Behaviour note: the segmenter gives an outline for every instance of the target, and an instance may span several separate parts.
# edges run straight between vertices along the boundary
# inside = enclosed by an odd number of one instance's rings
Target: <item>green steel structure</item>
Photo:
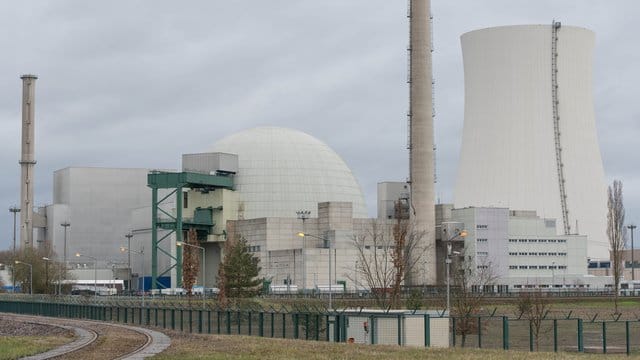
[[[175,268],[177,273],[176,287],[182,287],[182,247],[176,247],[176,256],[160,247],[161,243],[175,233],[176,242],[183,242],[183,232],[193,228],[198,231],[199,238],[206,238],[206,235],[211,234],[215,225],[212,218],[213,210],[220,210],[220,208],[196,208],[192,218],[183,218],[183,189],[199,189],[205,192],[217,189],[228,189],[233,190],[234,185],[232,176],[224,175],[211,175],[188,172],[168,172],[152,171],[148,176],[147,186],[152,189],[152,224],[151,228],[152,238],[152,276],[151,289],[159,288],[158,278],[165,275]],[[173,264],[159,274],[158,265],[158,255],[159,251],[172,259]],[[175,214],[171,214],[159,206],[175,194]],[[170,193],[158,200],[158,189],[170,189]],[[170,231],[158,239],[158,228]],[[164,217],[160,218],[161,213]]]

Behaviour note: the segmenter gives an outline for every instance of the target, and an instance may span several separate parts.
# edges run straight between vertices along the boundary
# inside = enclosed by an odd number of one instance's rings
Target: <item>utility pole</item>
[[[125,235],[127,239],[128,243],[127,242],[128,256],[128,268],[129,272],[128,281],[128,287],[129,293],[131,290],[132,275],[131,262],[131,239],[133,236],[132,232]]]
[[[631,264],[632,280],[635,280],[635,271],[634,252],[634,231],[637,226],[632,224],[627,226],[631,231]]]

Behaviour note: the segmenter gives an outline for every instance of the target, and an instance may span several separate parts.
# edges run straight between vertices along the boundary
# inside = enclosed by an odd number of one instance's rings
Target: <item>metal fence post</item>
[[[297,313],[293,314],[292,314],[294,325],[294,339],[298,339],[299,337],[299,314]]]
[[[207,333],[210,334],[211,334],[211,310],[207,310]]]
[[[248,335],[251,336],[252,334],[252,313],[250,310],[248,313]]]
[[[397,319],[397,341],[398,345],[402,345],[402,314],[398,314]]]
[[[455,317],[451,317],[452,325],[452,334],[451,339],[452,343],[452,347],[455,347],[456,345],[456,319]]]
[[[478,348],[482,348],[482,317],[480,316],[478,316],[478,320],[477,324],[478,328]]]
[[[175,330],[175,309],[171,309],[171,326],[172,330]]]
[[[310,327],[309,319],[309,315],[307,312],[305,315],[305,323],[306,321],[305,330],[305,339],[308,340],[309,340],[309,325]]]
[[[628,357],[630,354],[630,324],[628,319],[626,322],[625,320],[625,330],[626,348],[626,353]]]
[[[553,319],[553,344],[554,352],[558,352],[558,328],[557,319]]]
[[[424,328],[424,346],[426,347],[430,347],[430,315],[428,314],[424,314],[424,318],[423,322]]]
[[[578,348],[578,352],[584,352],[583,331],[583,320],[581,319],[577,319],[577,338]]]
[[[264,312],[260,312],[259,315],[259,335],[260,337],[264,337]]]
[[[534,351],[533,326],[531,321],[529,321],[529,344],[530,352],[532,352]]]
[[[226,328],[228,336],[229,335],[231,334],[231,312],[229,311],[227,311],[226,324]]]
[[[241,333],[241,313],[239,310],[237,313],[237,334],[240,335]]]
[[[270,332],[272,339],[275,335],[275,313],[271,312],[270,315],[270,328],[271,332]]]
[[[509,350],[509,328],[508,317],[503,315],[502,320],[502,324],[503,346],[503,350]]]
[[[606,329],[606,321],[602,321],[602,344],[603,354],[606,354],[607,352],[607,348]]]
[[[199,310],[198,313],[198,333],[200,333],[200,335],[203,331],[203,314],[202,310]]]

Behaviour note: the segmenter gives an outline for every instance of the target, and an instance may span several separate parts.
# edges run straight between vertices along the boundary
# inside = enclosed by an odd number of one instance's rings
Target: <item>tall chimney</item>
[[[418,251],[412,255],[412,263],[417,264],[407,276],[407,285],[411,286],[424,285],[435,285],[436,279],[434,185],[434,135],[433,128],[432,79],[430,0],[411,0],[409,4],[410,38],[409,56],[410,66],[409,73],[410,91],[410,108],[409,112],[410,130],[409,140],[411,205],[410,218],[415,231],[422,236],[419,248],[426,252]],[[423,254],[418,264],[417,257]]]
[[[35,82],[38,76],[26,74],[21,76],[23,83],[22,112],[22,143],[21,158],[19,162],[21,166],[21,185],[20,238],[22,247],[29,246],[33,246],[33,188],[35,159],[34,154],[34,123],[35,101]]]

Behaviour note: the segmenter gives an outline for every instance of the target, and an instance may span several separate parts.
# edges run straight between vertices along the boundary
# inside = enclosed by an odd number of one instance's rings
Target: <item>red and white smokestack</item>
[[[416,252],[415,257],[423,254],[419,265],[414,266],[412,272],[408,274],[407,285],[436,285],[436,279],[434,185],[434,137],[432,91],[431,25],[430,12],[430,0],[411,0],[409,4],[410,24],[410,129],[409,141],[410,157],[410,172],[411,206],[410,217],[415,231],[422,236],[419,246],[421,250]]]
[[[34,139],[35,87],[36,75],[21,75],[23,82],[22,111],[22,143],[21,158],[19,162],[21,166],[21,204],[20,219],[21,223],[20,230],[20,243],[22,247],[29,246],[33,246],[33,208],[34,204],[33,197],[34,171],[35,162],[34,145]]]

